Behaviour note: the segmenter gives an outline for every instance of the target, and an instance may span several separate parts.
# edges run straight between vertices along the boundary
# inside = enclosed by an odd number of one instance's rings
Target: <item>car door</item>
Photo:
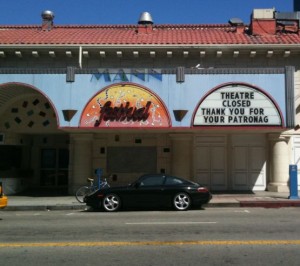
[[[139,179],[137,183],[136,184],[136,188],[134,192],[133,191],[134,199],[134,200],[136,207],[157,207],[162,205],[163,193],[164,193],[163,186],[165,178],[165,176],[161,175],[146,175]]]
[[[180,178],[173,176],[166,176],[165,182],[164,185],[164,201],[168,203],[170,206],[173,202],[174,196],[178,193],[184,190],[184,188],[186,185],[186,181]]]

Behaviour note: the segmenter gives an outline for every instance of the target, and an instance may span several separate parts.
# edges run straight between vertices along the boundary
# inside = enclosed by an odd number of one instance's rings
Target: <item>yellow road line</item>
[[[11,247],[98,247],[121,246],[164,246],[187,245],[247,245],[300,245],[300,240],[240,240],[213,240],[209,241],[134,241],[112,242],[53,242],[21,243],[23,242],[15,243],[0,243],[0,248]]]

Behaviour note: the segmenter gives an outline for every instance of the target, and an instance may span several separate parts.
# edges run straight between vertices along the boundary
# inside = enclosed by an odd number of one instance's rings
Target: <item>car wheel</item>
[[[121,201],[119,197],[115,194],[109,194],[105,196],[102,203],[103,205],[104,210],[107,211],[111,212],[116,211],[120,208],[121,204]]]
[[[173,200],[173,205],[175,209],[180,211],[184,211],[189,209],[191,205],[191,199],[189,195],[186,193],[183,192],[176,194]]]

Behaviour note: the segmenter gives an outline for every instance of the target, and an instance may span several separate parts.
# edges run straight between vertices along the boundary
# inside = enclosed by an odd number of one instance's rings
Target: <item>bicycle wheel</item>
[[[87,186],[82,186],[84,187],[81,187],[76,191],[75,196],[78,202],[83,203],[84,203],[84,197],[93,191],[92,190],[91,188]]]

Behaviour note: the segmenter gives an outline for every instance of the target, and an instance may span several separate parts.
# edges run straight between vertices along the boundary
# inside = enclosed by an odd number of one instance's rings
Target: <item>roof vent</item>
[[[236,31],[236,33],[240,33],[238,34],[244,33],[245,28],[244,25],[243,21],[239,18],[232,18],[228,21],[229,23],[232,27],[235,27]]]
[[[242,20],[239,18],[231,18],[229,21],[229,23],[232,25],[236,25],[234,26],[239,25],[243,25],[244,24]]]
[[[45,30],[51,30],[53,26],[54,13],[52,11],[46,10],[47,11],[43,11],[41,15],[42,17],[42,29]]]
[[[142,12],[144,13],[141,13],[138,23],[139,24],[145,25],[149,24],[153,24],[153,20],[150,13],[146,12]]]

